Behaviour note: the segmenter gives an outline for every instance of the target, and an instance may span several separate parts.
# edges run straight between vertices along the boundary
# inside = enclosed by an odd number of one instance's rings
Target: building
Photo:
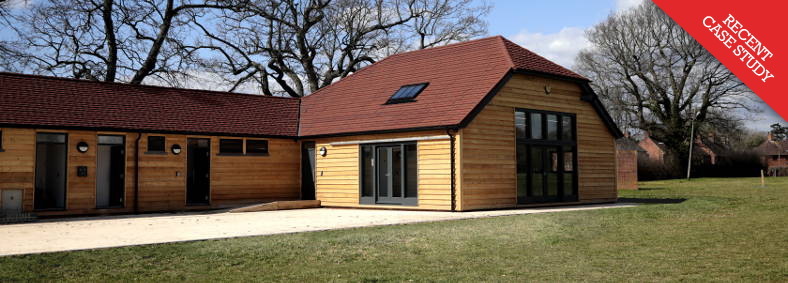
[[[765,166],[766,165],[768,174],[772,176],[777,175],[783,176],[788,174],[788,140],[784,141],[776,141],[771,133],[770,133],[765,141],[755,149],[760,155]]]
[[[616,140],[616,147],[617,169],[617,188],[620,190],[638,190],[638,155],[645,154],[645,150],[642,149],[635,140],[627,136]]]
[[[661,163],[665,162],[668,151],[667,147],[665,143],[651,136],[649,132],[645,131],[644,130],[642,139],[637,144],[643,151],[640,152],[641,158],[649,160],[656,162]]]
[[[299,99],[107,83],[15,74],[0,74],[0,148],[0,188],[4,196],[3,207],[13,206],[42,215],[114,213],[218,208],[272,200],[317,199],[329,207],[363,207],[462,211],[526,206],[610,202],[617,200],[615,139],[622,136],[584,78],[499,36],[390,56],[306,97]]]

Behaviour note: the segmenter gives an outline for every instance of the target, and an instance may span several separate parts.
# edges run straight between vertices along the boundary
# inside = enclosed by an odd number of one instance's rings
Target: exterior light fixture
[[[176,155],[180,154],[182,150],[181,146],[178,144],[173,144],[171,147],[171,152]]]
[[[83,141],[82,141],[78,143],[76,148],[80,153],[84,153],[88,151],[89,147],[87,143]]]
[[[325,157],[327,155],[327,151],[326,147],[321,147],[319,150],[319,155],[323,157]]]

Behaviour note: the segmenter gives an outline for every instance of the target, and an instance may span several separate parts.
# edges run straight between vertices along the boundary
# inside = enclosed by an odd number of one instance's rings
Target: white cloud
[[[585,29],[576,27],[566,27],[555,33],[532,33],[524,30],[513,36],[509,37],[509,39],[522,46],[558,64],[568,68],[572,67],[575,58],[579,51],[583,49],[591,46],[585,36]]]
[[[622,11],[636,6],[642,3],[644,1],[642,0],[617,0],[616,3],[616,10],[618,11]]]

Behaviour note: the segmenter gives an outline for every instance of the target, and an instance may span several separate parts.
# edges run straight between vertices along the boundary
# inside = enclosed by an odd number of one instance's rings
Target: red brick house
[[[785,174],[788,169],[788,141],[776,141],[770,133],[764,142],[755,149],[761,155],[763,162],[767,167],[769,175]]]

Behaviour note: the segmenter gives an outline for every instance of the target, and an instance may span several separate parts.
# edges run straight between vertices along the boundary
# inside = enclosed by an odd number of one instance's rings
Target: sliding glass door
[[[518,203],[524,204],[529,203],[558,202],[575,201],[579,198],[577,193],[576,154],[576,139],[575,118],[573,114],[521,109],[517,109],[515,113],[515,122],[517,141],[517,187]]]
[[[361,162],[360,166],[361,186],[361,203],[372,204],[416,205],[417,199],[417,159],[415,143],[402,143],[398,144],[361,145]]]

